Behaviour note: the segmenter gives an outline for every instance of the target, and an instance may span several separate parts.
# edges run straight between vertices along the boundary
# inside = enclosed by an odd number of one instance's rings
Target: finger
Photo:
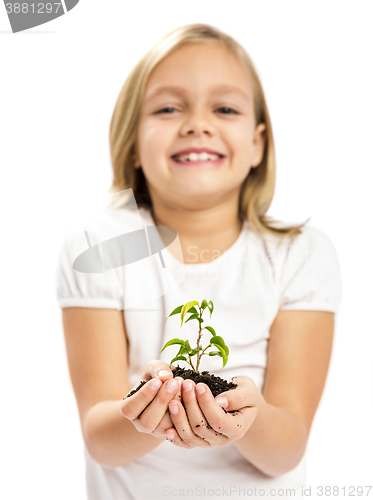
[[[214,430],[218,433],[224,435],[227,439],[227,426],[228,418],[226,413],[219,405],[215,400],[209,388],[206,384],[202,383],[198,383],[195,388],[196,398],[199,406],[209,425]]]
[[[195,434],[192,429],[185,411],[182,405],[179,401],[174,400],[170,402],[169,407],[170,415],[176,430],[181,439],[187,444],[193,447],[201,447],[205,448],[210,447],[210,443],[206,439]]]
[[[176,394],[174,398],[174,399],[181,401],[182,397],[182,388],[183,378],[181,377],[175,377],[175,380],[177,380],[179,384],[179,386]]]
[[[244,435],[255,419],[258,411],[258,407],[243,407],[231,414],[226,413],[220,408],[209,389],[205,384],[199,383],[196,387],[196,391],[198,403],[209,424],[215,431],[222,433],[229,440],[234,440],[238,439]],[[201,388],[205,388],[203,392],[200,392]]]
[[[177,432],[175,428],[169,428],[171,429],[167,429],[167,431],[165,435],[166,440],[170,441],[173,444],[179,447],[187,449],[191,449],[194,447],[184,442],[180,437]]]
[[[160,438],[165,438],[165,430],[173,428],[173,423],[170,416],[169,412],[168,407],[167,407],[166,411],[161,420],[159,424],[152,433],[155,437]],[[179,382],[179,387],[174,399],[181,400],[181,385],[183,378],[179,377],[174,378]],[[174,431],[176,432],[175,428]]]
[[[161,428],[162,426],[163,434],[165,429],[173,427],[173,423],[170,416],[168,406],[163,417],[159,425],[160,425]],[[175,379],[179,384],[178,390],[177,391],[173,399],[175,399],[179,401],[181,401],[182,395],[182,381],[183,381],[182,377],[176,377]]]
[[[215,401],[222,407],[223,407],[228,411],[239,410],[239,408],[257,406],[259,403],[258,394],[258,390],[253,380],[247,376],[238,376],[231,379],[238,386],[235,388],[224,392],[215,397]]]
[[[181,439],[178,435],[173,423],[168,409],[161,421],[157,429],[152,433],[157,437],[166,437],[169,441],[177,437],[178,439],[172,443],[176,444],[179,442],[183,442],[185,448],[191,448],[191,446],[187,445]],[[177,377],[174,379],[179,381],[179,388],[176,395],[175,395],[174,399],[181,402],[182,398],[182,389],[183,377]],[[166,431],[172,434],[171,439],[168,438],[168,433],[166,436]]]
[[[137,418],[140,413],[148,406],[155,397],[159,390],[162,385],[161,381],[157,379],[154,379],[147,382],[142,388],[129,398],[128,396],[122,401],[120,410],[123,415],[127,418],[132,421]]]
[[[257,416],[258,412],[258,407],[246,407],[240,409],[232,415],[229,415],[228,423],[224,426],[227,437],[232,441],[240,439],[246,433],[253,423]]]
[[[173,429],[173,423],[169,414],[168,410],[161,420],[159,424],[154,430],[151,434],[155,437],[158,438],[164,439],[166,437],[165,432],[167,429],[171,430],[172,428],[175,432],[175,429]]]
[[[178,381],[172,378],[164,383],[157,393],[154,399],[137,418],[133,422],[136,428],[141,432],[151,433],[156,429],[167,410],[169,402],[174,398],[179,386]],[[155,379],[149,383],[155,382]]]
[[[143,372],[142,377],[145,381],[147,381],[153,378],[160,378],[163,382],[173,377],[173,374],[169,365],[169,364],[159,360],[153,360],[148,362]]]
[[[165,433],[166,429],[169,429],[173,427],[173,423],[169,413],[168,408],[165,414],[162,418],[158,426],[153,433],[157,432],[157,434],[161,437],[165,437]]]
[[[206,440],[206,432],[203,431],[208,428],[208,424],[198,404],[195,392],[195,383],[191,380],[184,380],[182,384],[182,400],[184,404],[188,420],[192,429],[195,434],[202,438],[203,436]]]
[[[195,391],[196,384],[190,380],[185,380],[183,383],[183,390],[182,395],[184,404],[186,408],[186,414],[193,432],[213,446],[223,446],[227,444],[228,440],[227,436],[222,433],[220,429],[214,429],[210,424],[200,407],[198,403]],[[218,416],[221,416],[220,410],[219,412]]]

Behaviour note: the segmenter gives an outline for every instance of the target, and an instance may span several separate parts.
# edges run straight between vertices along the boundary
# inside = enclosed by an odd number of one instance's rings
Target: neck
[[[152,215],[156,225],[170,226],[177,230],[178,234],[189,238],[206,239],[215,235],[220,235],[233,229],[241,231],[242,223],[238,216],[238,209],[236,205],[226,204],[199,210],[193,210],[180,208],[168,207],[162,204],[153,204]]]
[[[194,209],[170,206],[161,202],[154,203],[153,197],[153,205],[152,214],[155,225],[160,226],[168,226],[173,228],[177,231],[182,249],[183,255],[184,263],[195,263],[208,262],[216,258],[232,246],[238,237],[242,229],[243,224],[238,215],[238,203],[230,201],[213,207]]]

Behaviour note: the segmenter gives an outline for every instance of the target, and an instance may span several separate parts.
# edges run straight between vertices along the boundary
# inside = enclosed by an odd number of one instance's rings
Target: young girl
[[[120,311],[111,284],[103,275],[82,273],[74,269],[65,243],[60,254],[57,277],[57,296],[63,312],[63,323],[70,374],[78,406],[85,449],[88,500],[158,499],[190,496],[229,497],[258,496],[301,498],[305,480],[305,452],[312,423],[324,388],[332,347],[335,314],[340,310],[341,280],[337,255],[330,239],[320,230],[307,224],[289,227],[266,217],[275,189],[275,154],[270,120],[260,80],[246,51],[232,37],[206,24],[190,24],[171,31],[145,55],[129,75],[121,91],[113,113],[110,130],[110,144],[114,176],[112,193],[132,189],[144,226],[167,226],[177,230],[182,252],[177,254],[172,245],[161,252],[169,272],[184,272],[184,279],[168,293],[146,300],[149,284],[158,280],[162,269],[157,255],[146,270],[130,274],[131,265],[123,267],[123,306]],[[168,363],[176,353],[170,347],[159,353],[166,341],[179,336],[195,344],[197,330],[192,321],[180,326],[175,316],[164,321],[174,308],[191,300],[212,300],[215,307],[210,323],[231,349],[227,365],[221,371],[220,358],[204,356],[200,368],[228,380],[236,376],[237,388],[214,398],[206,384],[174,379]],[[115,212],[123,215],[116,234],[128,233],[135,215],[124,202]],[[135,290],[144,292],[144,303],[137,309],[127,307]],[[143,379],[147,383],[131,398],[122,398]]]

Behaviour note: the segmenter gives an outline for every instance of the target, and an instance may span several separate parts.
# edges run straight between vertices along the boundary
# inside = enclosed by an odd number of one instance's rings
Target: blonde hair
[[[239,199],[239,219],[248,220],[253,231],[262,238],[267,234],[281,237],[280,243],[285,238],[301,234],[301,229],[310,219],[299,225],[284,227],[274,227],[279,222],[265,215],[271,204],[274,195],[276,175],[276,169],[273,134],[268,109],[260,80],[253,63],[244,48],[234,39],[217,28],[207,24],[195,23],[178,27],[166,35],[145,54],[129,74],[120,92],[111,118],[109,136],[110,152],[114,175],[112,184],[108,192],[113,193],[132,188],[137,205],[153,209],[145,177],[141,168],[135,169],[133,161],[143,95],[150,74],[163,59],[181,47],[194,42],[216,41],[236,56],[250,75],[254,94],[254,105],[256,125],[264,123],[266,127],[266,143],[261,163],[256,168],[252,168],[242,184]]]

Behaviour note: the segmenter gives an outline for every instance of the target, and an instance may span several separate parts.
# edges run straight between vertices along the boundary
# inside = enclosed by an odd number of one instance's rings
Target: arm
[[[83,438],[90,456],[101,465],[111,467],[126,464],[137,459],[152,450],[164,440],[145,433],[139,433],[132,423],[119,412],[123,398],[130,391],[127,376],[127,363],[128,349],[123,312],[112,309],[84,308],[63,308],[62,316],[69,371],[78,407]]]
[[[246,459],[265,474],[275,476],[288,472],[297,466],[305,451],[313,419],[323,392],[329,366],[334,332],[334,313],[321,311],[289,311],[279,311],[271,328],[270,334],[266,378],[258,409],[258,414],[252,425],[242,438],[233,443]]]
[[[164,441],[164,438],[157,438],[150,434],[139,433],[130,420],[123,418],[119,409],[123,399],[110,401],[106,400],[95,404],[88,412],[85,418],[85,442],[90,455],[93,459],[101,465],[108,467],[115,467],[129,463],[152,451],[154,448]]]

